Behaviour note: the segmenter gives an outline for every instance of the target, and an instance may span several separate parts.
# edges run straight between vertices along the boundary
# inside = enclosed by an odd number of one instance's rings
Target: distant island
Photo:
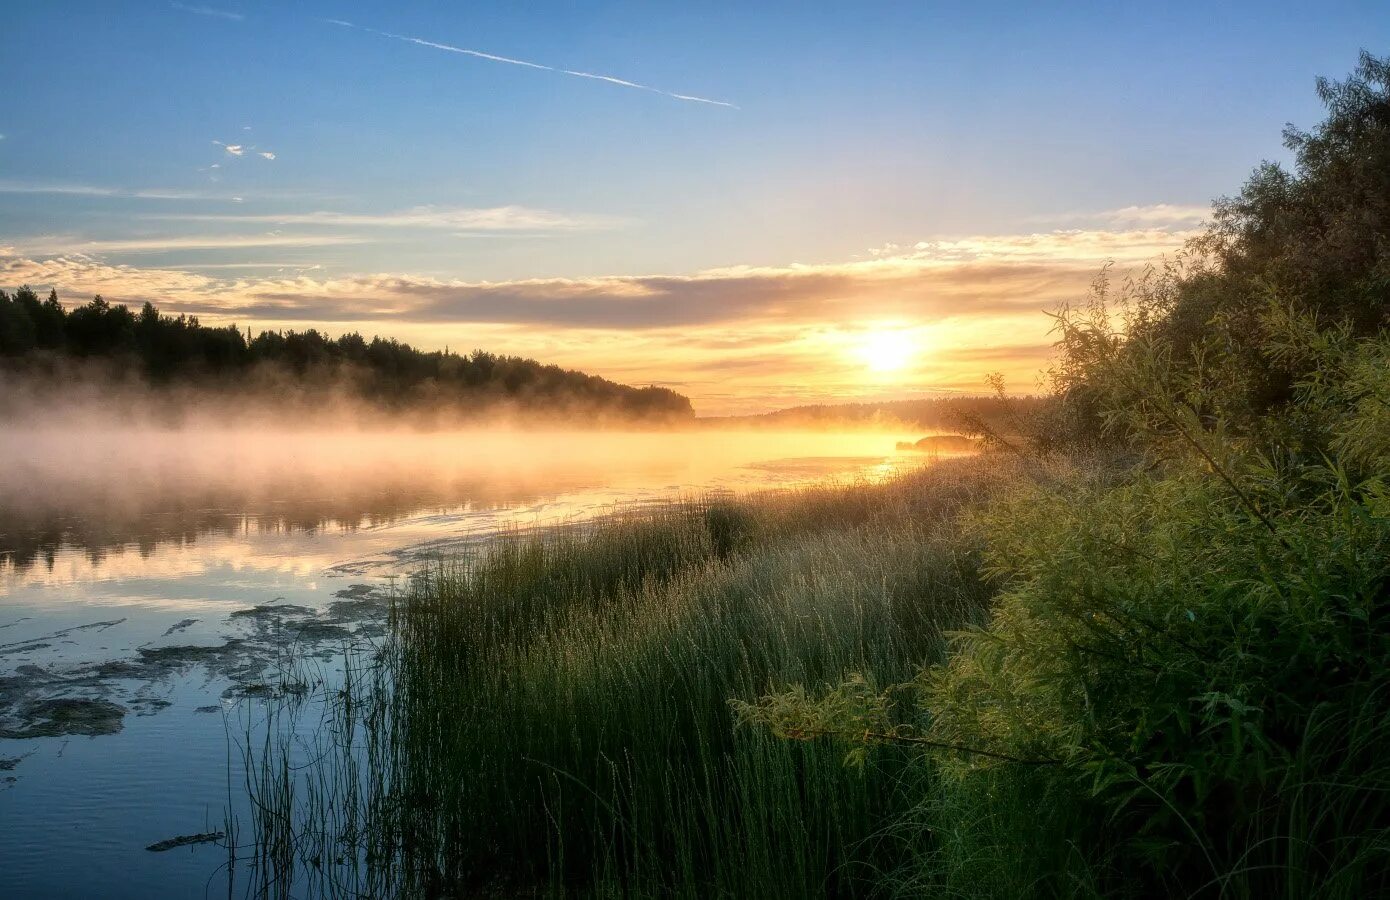
[[[0,370],[10,388],[0,398],[0,415],[14,419],[58,396],[120,394],[124,399],[147,387],[165,415],[174,415],[212,394],[220,400],[263,401],[282,411],[340,409],[426,421],[457,420],[506,414],[526,419],[672,423],[694,419],[690,399],[664,387],[636,387],[529,359],[475,350],[468,354],[420,350],[394,339],[349,333],[335,339],[316,330],[262,331],[254,337],[234,325],[215,327],[201,324],[196,317],[164,315],[147,301],[139,312],[99,297],[68,310],[52,290],[44,301],[27,285],[10,294],[0,289]]]
[[[957,453],[977,451],[981,448],[982,442],[978,439],[962,435],[952,434],[941,434],[924,437],[914,442],[901,441],[896,443],[896,449],[900,451],[928,453]]]
[[[761,414],[701,419],[704,423],[720,427],[825,429],[830,428],[879,428],[898,431],[918,429],[972,435],[991,433],[1015,433],[1032,425],[1047,409],[1046,399],[1040,397],[970,396],[964,395],[897,401],[805,405],[787,408]]]

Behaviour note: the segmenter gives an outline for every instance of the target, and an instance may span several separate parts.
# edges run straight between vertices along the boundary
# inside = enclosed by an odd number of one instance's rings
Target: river
[[[246,890],[230,877],[228,846],[246,815],[241,744],[257,737],[257,698],[272,697],[329,669],[346,647],[368,647],[384,633],[388,597],[399,579],[467,550],[502,528],[543,527],[580,520],[626,506],[712,492],[778,489],[829,479],[878,479],[922,459],[893,449],[906,434],[691,430],[675,432],[458,431],[446,432],[125,429],[103,428],[9,428],[0,435],[0,857],[0,896],[17,898],[241,896]],[[172,837],[224,833],[223,838],[158,851],[145,849]]]

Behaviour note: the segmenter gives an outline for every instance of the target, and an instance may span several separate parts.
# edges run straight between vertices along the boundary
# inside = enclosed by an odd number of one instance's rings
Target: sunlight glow
[[[919,348],[918,343],[913,334],[903,329],[884,328],[867,331],[859,341],[855,353],[868,367],[872,372],[881,374],[897,372],[903,370],[916,358]]]

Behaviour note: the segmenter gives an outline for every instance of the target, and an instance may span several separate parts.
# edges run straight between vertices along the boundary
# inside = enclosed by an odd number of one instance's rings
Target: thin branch
[[[1025,765],[1060,765],[1062,760],[1050,758],[1033,759],[1020,757],[1001,752],[972,747],[915,736],[865,729],[861,731],[845,731],[809,728],[780,729],[786,737],[797,740],[807,740],[819,737],[835,737],[897,744],[918,746],[984,757]]]

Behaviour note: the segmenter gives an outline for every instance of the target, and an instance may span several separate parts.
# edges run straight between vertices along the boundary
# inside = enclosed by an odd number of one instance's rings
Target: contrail
[[[737,105],[725,101],[672,92],[627,80],[605,75],[565,69],[427,40],[420,38],[383,31],[338,19],[323,19],[330,24],[363,31],[392,39],[430,48],[469,56],[484,60],[552,72],[569,76],[605,82],[618,86],[640,90],[682,101],[739,109]]]

